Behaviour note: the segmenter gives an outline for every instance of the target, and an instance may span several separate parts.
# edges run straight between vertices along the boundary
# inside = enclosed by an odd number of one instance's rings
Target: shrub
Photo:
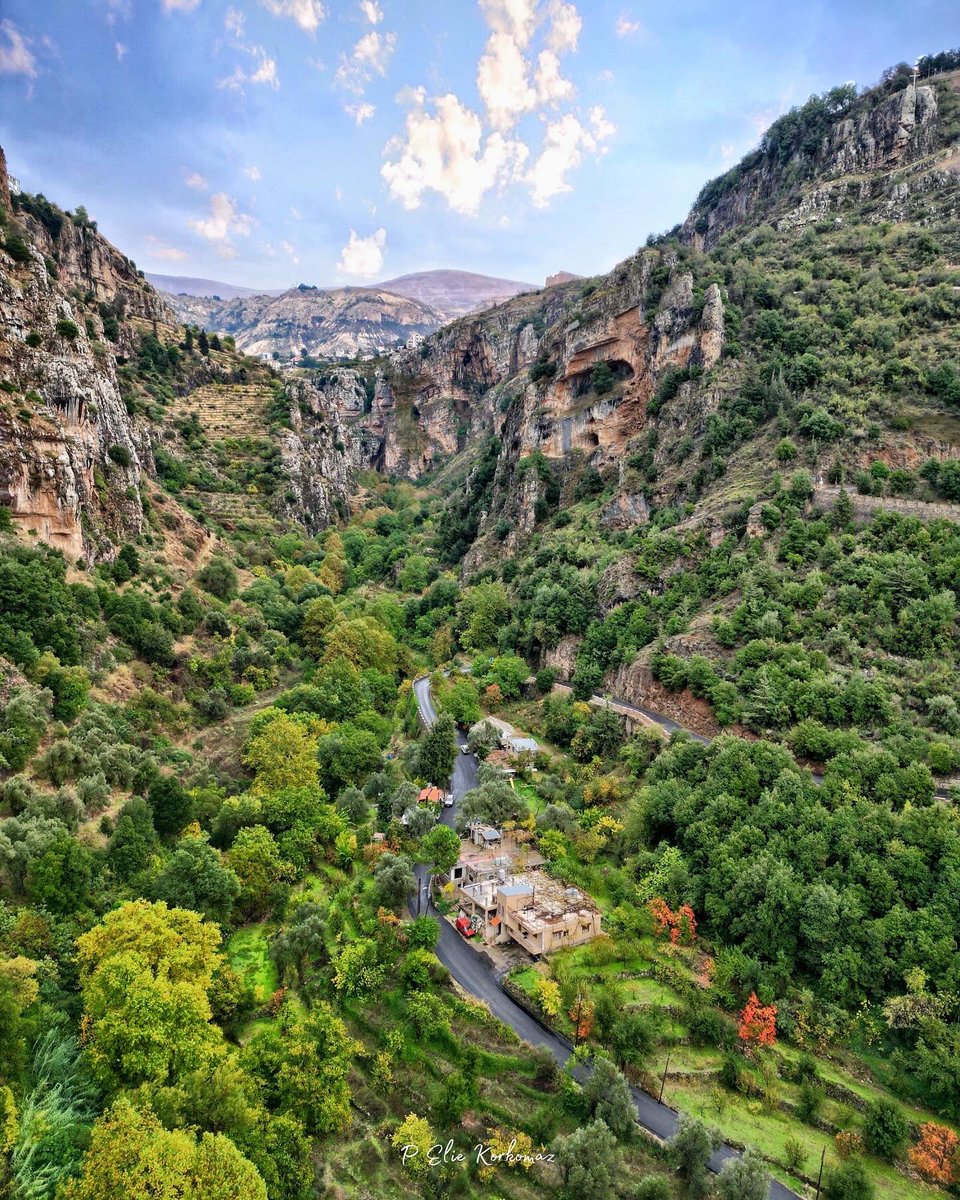
[[[823,1190],[824,1200],[873,1200],[875,1191],[862,1163],[858,1161],[851,1161],[839,1165],[828,1173]]]
[[[38,332],[33,331],[26,335],[25,341],[26,345],[31,348],[39,348],[42,344],[42,337]]]
[[[15,262],[20,263],[25,263],[29,261],[30,257],[30,251],[28,245],[19,234],[14,233],[6,235],[4,246],[6,251]]]
[[[113,444],[107,449],[108,457],[117,465],[124,468],[129,468],[132,464],[132,455],[127,447],[120,444]]]
[[[893,1161],[899,1156],[909,1137],[909,1125],[906,1117],[896,1102],[886,1098],[881,1098],[868,1105],[864,1115],[863,1128],[864,1143],[871,1152],[888,1161]]]
[[[70,341],[76,340],[79,335],[79,328],[71,319],[63,318],[56,322],[55,331],[58,336]]]

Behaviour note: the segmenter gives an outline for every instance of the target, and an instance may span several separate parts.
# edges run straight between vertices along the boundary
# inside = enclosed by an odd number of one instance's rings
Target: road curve
[[[436,950],[438,957],[461,987],[486,1004],[497,1018],[510,1027],[527,1043],[547,1049],[561,1066],[572,1056],[572,1047],[567,1040],[540,1022],[512,999],[501,986],[490,959],[462,938],[448,921],[440,919],[440,934]],[[645,1129],[661,1138],[670,1138],[677,1128],[679,1113],[638,1088],[631,1088],[638,1122]],[[441,821],[452,826],[458,804],[465,793],[477,785],[477,760],[475,756],[458,752],[451,782],[454,806],[442,809]],[[437,717],[431,694],[429,677],[424,676],[414,680],[413,686],[422,722],[429,728]],[[418,866],[416,874],[421,911],[436,912],[426,893],[429,880],[424,867]],[[769,1200],[800,1200],[799,1195],[775,1179],[770,1179]],[[721,1146],[711,1155],[710,1168],[718,1172],[725,1161],[739,1155],[732,1147]],[[589,1065],[579,1064],[573,1070],[574,1077],[582,1083],[590,1073]],[[462,733],[457,733],[458,749],[466,740]]]

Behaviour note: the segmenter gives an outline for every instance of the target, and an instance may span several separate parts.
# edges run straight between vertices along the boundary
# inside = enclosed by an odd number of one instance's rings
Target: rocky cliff
[[[923,229],[953,229],[960,209],[960,72],[915,84],[908,80],[859,96],[845,87],[811,101],[773,126],[760,148],[727,175],[706,186],[686,222],[596,280],[570,280],[452,323],[412,351],[394,353],[378,377],[369,411],[350,423],[363,432],[356,458],[387,473],[418,477],[462,454],[470,490],[469,464],[491,436],[497,443],[493,484],[483,488],[477,538],[464,563],[467,571],[512,549],[550,514],[591,490],[606,497],[598,519],[614,531],[645,523],[654,508],[680,504],[718,538],[732,508],[778,469],[764,424],[780,407],[782,428],[790,425],[784,409],[834,408],[843,429],[872,407],[881,427],[892,410],[866,368],[849,365],[867,352],[853,312],[831,316],[848,286],[870,267],[859,230],[877,225],[873,253],[888,255],[889,294],[869,300],[881,312],[903,311],[910,319],[865,336],[882,339],[885,352],[917,357],[914,380],[933,368],[944,349],[940,329],[955,305],[952,293],[941,291],[925,322],[916,289],[952,270],[947,243],[937,244]],[[877,364],[869,369],[896,381],[900,404],[913,403],[908,380]],[[892,430],[883,436],[892,443],[920,436]],[[823,323],[823,330],[801,311],[805,302]],[[864,451],[853,448],[850,469],[860,466]],[[942,264],[916,276],[917,263]],[[814,385],[826,375],[835,394]]]
[[[0,505],[19,534],[48,542],[74,561],[113,557],[119,545],[145,532],[144,493],[155,475],[170,484],[193,514],[215,531],[289,516],[313,532],[345,515],[352,463],[336,409],[326,407],[324,394],[296,380],[287,387],[266,367],[227,350],[201,353],[183,342],[184,331],[162,295],[152,288],[130,260],[103,238],[83,211],[68,215],[40,196],[11,195],[5,161],[0,150],[0,476]]]
[[[72,559],[110,552],[111,540],[135,535],[142,528],[143,512],[138,484],[143,471],[152,468],[150,438],[128,413],[122,394],[119,370],[135,349],[137,330],[171,330],[174,318],[158,294],[140,277],[133,264],[104,240],[85,219],[69,219],[50,206],[23,207],[9,192],[5,161],[0,151],[0,197],[6,221],[0,257],[0,495],[16,526],[62,549]]]

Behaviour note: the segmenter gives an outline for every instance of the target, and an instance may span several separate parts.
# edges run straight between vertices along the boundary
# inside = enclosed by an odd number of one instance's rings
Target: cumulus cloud
[[[337,84],[345,89],[358,95],[362,95],[365,87],[376,75],[385,76],[387,67],[395,48],[396,36],[393,32],[382,33],[377,30],[371,30],[360,38],[349,53],[341,52],[336,78]]]
[[[558,54],[575,51],[582,27],[582,20],[575,6],[562,0],[555,0],[548,8],[550,26],[547,36],[547,47]]]
[[[645,36],[646,32],[644,25],[638,20],[631,18],[626,13],[621,13],[616,21],[615,31],[618,38],[623,38],[635,36]]]
[[[115,44],[115,51],[118,61],[122,62],[126,54],[128,49],[126,45],[118,41]]]
[[[380,228],[366,238],[360,238],[354,229],[350,230],[348,243],[344,246],[336,269],[338,273],[366,278],[375,277],[380,271],[383,264],[383,251],[386,244],[387,236],[385,229]]]
[[[538,100],[542,103],[555,106],[561,102],[572,98],[575,90],[572,83],[561,75],[559,59],[553,50],[545,50],[539,55],[536,77],[536,87]]]
[[[477,85],[489,122],[495,130],[506,132],[524,115],[543,105],[554,107],[573,97],[575,90],[572,83],[561,74],[560,56],[576,49],[583,22],[575,6],[565,0],[553,0],[538,7],[534,0],[481,0],[482,11],[491,31],[478,65]],[[531,41],[540,29],[546,47],[537,55],[535,68],[528,52]]]
[[[373,0],[361,0],[360,7],[363,16],[373,25],[379,24],[383,20],[384,14],[378,3]]]
[[[214,244],[215,251],[223,257],[233,257],[236,252],[231,240],[231,235],[248,236],[254,223],[252,217],[241,212],[234,201],[225,193],[218,193],[211,197],[209,215],[205,218],[191,218],[188,222],[189,226],[199,235]]]
[[[529,66],[522,52],[522,43],[506,32],[494,32],[488,40],[485,51],[479,62],[477,72],[477,86],[491,125],[497,130],[506,131],[524,114],[532,110],[537,102],[537,93],[529,83],[528,74]]]
[[[208,181],[203,175],[197,172],[192,172],[185,177],[186,186],[196,190],[206,190],[208,186]]]
[[[155,235],[149,234],[144,237],[150,248],[150,252],[154,258],[170,261],[183,261],[189,258],[189,254],[183,250],[166,243]]]
[[[387,146],[387,152],[397,156],[383,164],[380,172],[388,184],[392,196],[409,209],[418,208],[426,191],[436,191],[456,211],[468,214],[476,212],[482,198],[488,191],[518,178],[529,151],[522,142],[505,138],[499,131],[484,138],[482,120],[453,94],[442,96],[435,103],[435,113],[427,112],[423,90],[418,88],[411,97],[415,105],[406,118],[406,138]]]
[[[168,13],[176,10],[188,12],[198,7],[200,0],[161,0],[161,6],[164,12]]]
[[[251,165],[244,168],[244,173],[252,182],[259,182],[262,178],[262,172],[258,165]]]
[[[362,126],[364,122],[372,118],[375,114],[376,109],[374,105],[367,103],[361,103],[354,105],[346,105],[344,110],[355,122],[358,126]]]
[[[589,128],[570,112],[548,125],[542,150],[530,169],[526,178],[530,186],[533,203],[538,207],[545,207],[554,196],[572,190],[567,178],[568,173],[582,164],[585,154],[603,152],[602,143],[614,134],[615,128],[607,118],[603,106],[597,106],[590,110]]]
[[[577,7],[568,0],[480,0],[481,11],[489,32],[477,67],[476,82],[482,106],[476,112],[451,93],[427,102],[424,88],[403,88],[396,101],[409,106],[403,135],[388,142],[381,172],[393,197],[408,208],[417,208],[429,192],[440,194],[454,211],[473,215],[488,192],[522,180],[528,187],[535,206],[544,207],[552,197],[570,189],[569,174],[589,155],[600,154],[615,130],[601,106],[594,106],[586,116],[570,107],[577,90],[563,72],[562,57],[576,51],[583,23]],[[542,117],[544,133],[538,152],[534,153],[517,124],[532,112]]]
[[[326,11],[320,0],[262,0],[264,7],[275,16],[291,18],[306,33],[314,35],[320,23],[325,19]]]
[[[28,78],[35,78],[37,74],[36,60],[30,49],[27,41],[10,19],[5,19],[0,22],[0,73],[24,75]]]
[[[291,260],[293,264],[298,265],[300,261],[296,247],[288,241],[281,241],[281,247]]]

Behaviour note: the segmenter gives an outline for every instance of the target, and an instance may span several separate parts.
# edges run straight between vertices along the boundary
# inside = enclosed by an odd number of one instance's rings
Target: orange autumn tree
[[[738,1036],[746,1048],[770,1046],[776,1042],[776,1025],[777,1009],[776,1005],[762,1006],[756,994],[752,992],[746,1005],[740,1015],[738,1025]]]
[[[960,1181],[960,1156],[958,1150],[960,1139],[953,1130],[933,1123],[925,1123],[920,1126],[920,1139],[909,1151],[909,1162],[924,1178],[934,1183],[945,1185]]]
[[[577,1001],[573,1004],[568,1013],[569,1018],[576,1025],[576,1040],[581,1043],[588,1038],[593,1030],[595,1014],[595,1006],[592,1001],[585,999],[579,995]]]
[[[688,945],[692,944],[695,938],[697,926],[695,915],[691,907],[685,903],[675,913],[661,896],[650,900],[647,907],[653,919],[655,928],[654,932],[658,936],[669,935],[671,943]]]

